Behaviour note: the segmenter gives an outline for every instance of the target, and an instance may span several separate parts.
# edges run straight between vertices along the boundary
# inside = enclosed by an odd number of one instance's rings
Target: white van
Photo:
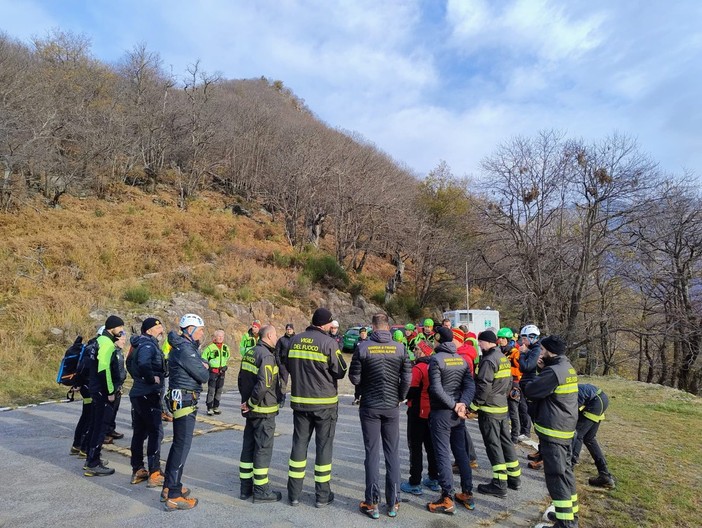
[[[469,331],[473,332],[477,334],[487,329],[493,329],[496,333],[500,326],[499,312],[495,310],[484,310],[472,309],[470,310],[456,310],[444,312],[442,317],[450,320],[452,327],[457,327],[464,325],[468,327]]]

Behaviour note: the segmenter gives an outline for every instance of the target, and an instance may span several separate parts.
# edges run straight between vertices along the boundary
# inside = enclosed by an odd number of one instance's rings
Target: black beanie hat
[[[120,326],[124,326],[124,321],[119,317],[115,315],[110,315],[106,320],[104,325],[106,330],[108,330],[116,328]]]
[[[144,334],[149,330],[154,327],[161,324],[160,320],[157,319],[152,317],[148,317],[150,318],[145,319],[142,324],[141,327],[141,333]]]
[[[480,332],[477,337],[477,341],[482,341],[490,343],[495,344],[497,343],[497,339],[496,335],[493,331],[489,330],[485,330],[487,331]]]
[[[325,325],[331,323],[333,319],[331,311],[323,307],[319,307],[314,313],[312,319],[312,325],[315,326],[320,327]]]
[[[437,329],[436,333],[439,337],[439,343],[447,343],[453,341],[453,334],[452,330],[442,326]]]
[[[543,339],[541,342],[541,346],[550,352],[554,354],[561,355],[565,354],[566,350],[566,344],[564,340],[560,336],[556,335],[552,335]]]

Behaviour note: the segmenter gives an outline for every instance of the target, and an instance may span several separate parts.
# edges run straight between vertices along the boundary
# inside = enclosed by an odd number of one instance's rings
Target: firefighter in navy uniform
[[[507,398],[512,386],[511,363],[497,345],[497,337],[493,331],[483,331],[478,336],[479,345],[483,352],[475,378],[476,390],[471,409],[478,412],[479,427],[484,441],[486,452],[492,466],[493,475],[490,483],[477,485],[478,492],[499,497],[506,497],[508,488],[515,490],[519,489],[521,470],[511,437]]]
[[[337,343],[328,333],[332,323],[332,314],[327,308],[319,308],[313,313],[312,324],[306,330],[293,338],[288,355],[287,369],[291,379],[291,395],[290,400],[293,411],[294,430],[292,448],[289,463],[288,484],[287,484],[289,504],[297,507],[302,490],[307,462],[307,450],[313,431],[315,435],[316,455],[314,469],[316,507],[321,508],[332,502],[335,498],[330,488],[333,442],[338,414],[338,398],[337,381],[346,375],[347,367]]]
[[[427,508],[430,512],[451,514],[455,513],[454,499],[470,510],[474,509],[474,501],[472,493],[472,472],[467,454],[465,429],[466,407],[472,402],[475,391],[475,385],[470,369],[464,359],[458,354],[456,345],[453,341],[453,331],[444,327],[439,327],[435,334],[435,339],[438,343],[429,365],[429,394],[431,411],[429,417],[429,423],[436,457],[441,496],[435,501],[427,504]],[[451,452],[455,457],[460,473],[461,491],[452,498],[453,484],[453,474],[451,464]]]
[[[590,485],[610,489],[615,489],[615,480],[609,472],[605,456],[596,438],[600,423],[605,419],[605,412],[608,407],[609,401],[607,395],[599,388],[590,384],[578,384],[578,396],[579,414],[573,446],[572,461],[573,466],[577,464],[583,444],[584,443],[595,463],[598,473],[598,477],[590,477],[588,481]]]
[[[571,463],[572,455],[572,444],[578,419],[578,379],[575,371],[565,354],[566,348],[565,342],[558,336],[549,336],[541,341],[542,357],[539,361],[541,370],[538,376],[524,385],[524,393],[533,404],[534,427],[540,441],[540,452],[542,457],[546,484],[555,508],[555,528],[577,528],[578,503],[575,479]]]
[[[246,500],[252,496],[254,502],[275,502],[280,500],[282,496],[280,492],[270,490],[268,475],[273,449],[275,426],[275,418],[279,410],[279,402],[282,398],[279,381],[279,370],[274,353],[277,337],[275,329],[271,324],[260,328],[258,344],[252,349],[247,350],[242,360],[238,381],[238,388],[242,398],[241,411],[246,420],[240,459],[240,499]]]
[[[382,441],[386,469],[385,492],[387,512],[390,517],[397,517],[400,500],[400,471],[399,448],[400,427],[399,404],[405,399],[411,383],[412,374],[410,361],[403,344],[395,342],[391,338],[389,321],[386,314],[378,313],[373,316],[372,323],[373,331],[369,339],[359,342],[351,362],[349,378],[353,384],[361,389],[361,397],[359,413],[363,435],[365,451],[365,477],[366,483],[365,498],[359,507],[362,512],[374,519],[379,517],[378,505],[380,497],[380,491],[378,482],[379,464],[379,452]]]

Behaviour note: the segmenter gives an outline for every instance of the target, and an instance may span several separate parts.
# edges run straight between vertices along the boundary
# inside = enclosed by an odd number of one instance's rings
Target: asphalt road
[[[195,510],[165,513],[159,500],[160,489],[147,489],[144,484],[130,485],[131,470],[127,456],[131,434],[129,399],[124,397],[117,419],[118,430],[126,435],[102,452],[116,472],[113,476],[87,478],[82,475],[82,461],[68,455],[75,425],[80,413],[82,403],[53,403],[0,412],[0,473],[4,478],[0,502],[0,526],[25,527],[102,527],[106,526],[137,527],[167,525],[177,527],[207,526],[288,527],[359,527],[383,525],[442,528],[471,525],[505,527],[533,526],[548,499],[542,473],[526,468],[526,455],[532,449],[520,444],[518,451],[523,467],[522,490],[509,492],[507,499],[490,498],[476,493],[476,510],[470,511],[462,507],[453,516],[428,513],[425,504],[439,495],[427,489],[422,497],[404,494],[398,517],[394,519],[387,517],[382,506],[380,520],[369,519],[357,510],[364,493],[364,452],[357,407],[351,405],[352,397],[346,394],[340,398],[339,417],[334,447],[332,486],[337,500],[323,510],[314,508],[314,483],[310,471],[315,449],[311,444],[305,490],[299,507],[290,507],[286,501],[287,464],[292,440],[292,412],[287,405],[277,418],[277,433],[270,473],[272,487],[283,492],[283,501],[272,504],[255,504],[239,500],[238,464],[244,420],[238,412],[239,394],[231,390],[224,395],[221,416],[205,417],[202,402],[196,430],[201,433],[194,437],[183,480],[200,501]],[[489,481],[491,473],[476,421],[470,421],[467,425],[476,445],[480,467],[473,475],[474,485]],[[403,481],[408,477],[408,454],[406,445],[401,445]],[[165,424],[166,440],[161,451],[164,461],[170,447],[171,424]],[[401,412],[403,437],[406,417]],[[384,471],[381,467],[381,488],[384,481]]]

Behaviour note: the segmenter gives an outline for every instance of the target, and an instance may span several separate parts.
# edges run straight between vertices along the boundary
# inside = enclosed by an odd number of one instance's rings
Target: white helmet
[[[331,323],[331,327],[339,328],[339,322],[337,320],[333,320]]]
[[[520,336],[537,336],[537,338],[540,334],[540,329],[535,325],[531,324],[523,327],[520,332]]]
[[[186,314],[181,317],[179,325],[180,328],[186,328],[191,326],[200,327],[204,327],[205,325],[203,319],[199,315],[193,314]]]

